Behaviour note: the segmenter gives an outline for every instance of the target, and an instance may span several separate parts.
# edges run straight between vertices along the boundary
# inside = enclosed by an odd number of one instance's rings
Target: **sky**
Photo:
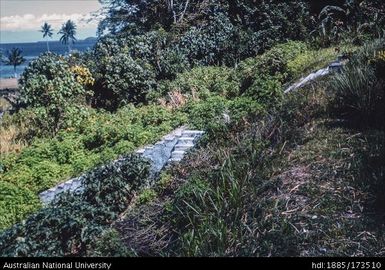
[[[69,19],[73,20],[77,25],[77,39],[82,39],[96,35],[97,21],[89,21],[92,13],[97,11],[101,8],[101,4],[96,0],[0,0],[0,43],[10,43],[33,42],[43,40],[42,35],[39,31],[44,22],[51,24],[54,30],[54,34],[52,40],[59,40],[60,36],[57,33],[63,23]]]

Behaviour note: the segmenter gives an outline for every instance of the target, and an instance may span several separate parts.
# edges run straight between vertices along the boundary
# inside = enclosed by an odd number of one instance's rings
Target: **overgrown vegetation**
[[[46,124],[47,118],[41,118],[36,110],[24,110],[9,118],[5,117],[2,121],[4,132],[16,129],[19,134],[13,136],[22,138],[30,138],[30,143],[27,147],[21,146],[18,151],[2,155],[0,161],[1,181],[14,184],[22,189],[27,189],[33,192],[33,197],[36,201],[38,193],[72,177],[77,176],[86,171],[116,158],[120,155],[127,154],[143,145],[155,142],[159,137],[186,122],[186,116],[180,112],[173,112],[159,106],[151,106],[139,108],[128,106],[113,114],[80,107],[73,110],[64,127],[53,139],[42,135],[47,131],[40,123]],[[15,222],[20,220],[33,210],[27,200],[20,200],[20,206],[30,210],[12,212],[13,218],[0,223],[0,228],[5,228]],[[0,208],[0,213],[10,215],[9,209],[5,205]],[[17,123],[21,123],[22,127],[17,128]],[[25,123],[30,123],[26,128]]]
[[[384,256],[384,212],[385,206],[383,198],[385,169],[384,156],[384,131],[370,123],[383,120],[381,115],[371,121],[357,122],[355,116],[335,111],[336,104],[344,109],[344,104],[338,103],[340,94],[330,87],[345,73],[341,73],[291,95],[279,106],[271,111],[267,117],[229,129],[194,153],[182,164],[171,169],[168,173],[167,188],[160,191],[154,201],[130,210],[125,219],[115,225],[126,245],[135,255],[202,256]],[[373,44],[358,51],[357,58],[372,55]],[[367,112],[361,111],[361,117],[365,117]],[[347,121],[341,123],[341,116]]]
[[[358,122],[359,126],[362,122],[374,125],[381,128],[385,127],[384,117],[385,113],[385,61],[384,56],[385,46],[382,39],[373,43],[364,45],[359,53],[354,57],[346,67],[343,73],[339,75],[333,80],[332,87],[336,94],[335,109],[346,118],[353,124]]]
[[[383,256],[384,232],[384,121],[385,65],[383,32],[385,7],[381,1],[350,1],[334,6],[324,6],[315,1],[264,1],[257,6],[254,1],[144,1],[102,0],[107,15],[99,25],[100,38],[92,51],[64,56],[46,53],[30,63],[20,78],[20,106],[15,114],[5,114],[0,123],[0,256],[136,256],[140,255],[193,256]],[[111,161],[159,138],[182,124],[206,131],[197,151],[189,155],[186,161],[163,172],[154,186],[142,188],[149,174],[146,162],[131,154],[117,164]],[[338,57],[348,61],[342,70],[296,93],[284,96],[283,89],[297,79],[327,65]],[[55,203],[42,208],[38,198],[39,192],[87,171],[84,192],[61,194]]]
[[[148,175],[149,170],[147,162],[134,155],[124,157],[123,161],[101,167],[87,174],[83,185],[84,189],[80,194],[72,193],[61,193],[55,204],[44,208],[31,216],[25,221],[2,233],[0,237],[0,253],[4,256],[85,256],[91,253],[95,244],[95,240],[106,227],[117,218],[120,213],[128,206],[134,192],[144,181]]]

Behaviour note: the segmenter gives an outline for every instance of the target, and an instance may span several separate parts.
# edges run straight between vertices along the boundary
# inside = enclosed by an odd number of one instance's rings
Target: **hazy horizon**
[[[43,39],[34,41],[23,41],[7,42],[3,42],[0,37],[0,45],[9,44],[21,44],[38,43],[46,43],[47,41]],[[87,36],[83,38],[77,38],[77,42],[76,40],[75,43],[80,41],[81,42],[88,38],[97,38],[97,36],[96,34],[94,35]],[[50,39],[48,42],[60,42],[60,40],[58,39]]]
[[[97,20],[90,21],[94,12],[98,11],[101,7],[100,3],[96,0],[7,0],[0,0],[0,43],[4,44],[9,43],[27,43],[43,41],[42,33],[39,31],[42,25],[46,22],[52,25],[54,34],[50,41],[58,41],[60,37],[57,33],[63,23],[69,19],[73,20],[77,25],[77,39],[82,40],[89,37],[95,37],[97,29]]]

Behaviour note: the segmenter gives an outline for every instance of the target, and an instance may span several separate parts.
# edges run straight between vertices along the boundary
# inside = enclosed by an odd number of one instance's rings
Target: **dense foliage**
[[[19,136],[30,138],[30,144],[19,152],[0,156],[0,182],[6,182],[11,186],[16,185],[15,190],[19,190],[12,199],[14,207],[20,207],[20,211],[10,211],[11,206],[6,203],[0,205],[0,214],[5,217],[0,223],[0,229],[5,228],[17,221],[21,220],[28,214],[36,210],[38,204],[30,203],[38,201],[37,194],[42,191],[51,187],[73,176],[77,176],[83,172],[116,158],[120,155],[129,153],[143,145],[154,142],[163,135],[187,121],[184,113],[176,112],[157,106],[151,106],[139,108],[128,106],[113,114],[80,107],[71,112],[71,117],[66,120],[66,127],[58,132],[54,138],[47,137],[40,129],[45,128],[39,125],[47,120],[38,118],[35,114],[35,110],[23,110],[17,114],[3,120],[2,125],[6,127],[12,123],[20,122],[29,124],[27,131],[20,131]],[[27,195],[23,194],[24,190],[28,190]],[[8,202],[8,196],[3,199]],[[24,199],[28,195],[31,199]]]
[[[331,235],[339,235],[332,222],[318,223],[318,217],[326,216],[345,229],[352,225],[334,216],[337,211],[353,211],[350,204],[322,191],[322,187],[344,188],[344,198],[351,196],[351,179],[368,180],[367,187],[354,193],[359,197],[364,192],[375,193],[383,190],[383,150],[384,104],[385,50],[383,38],[357,49],[353,44],[361,46],[365,41],[383,36],[385,9],[383,1],[354,0],[338,1],[325,1],[181,0],[168,1],[102,0],[104,16],[99,26],[99,38],[94,48],[87,52],[61,56],[50,53],[43,54],[28,65],[20,79],[20,104],[25,105],[12,115],[6,114],[0,122],[1,149],[15,149],[1,152],[0,167],[0,256],[107,256],[140,254],[201,256],[274,255],[323,255],[319,250],[301,250],[305,242],[307,247],[325,242],[332,255],[353,254],[351,246],[341,247],[329,242],[329,238],[313,234],[312,226],[320,226]],[[197,156],[166,177],[162,176],[155,187],[140,188],[147,178],[147,163],[132,154],[116,164],[111,161],[144,145],[155,142],[163,135],[184,124],[207,131]],[[288,99],[282,94],[285,87],[307,73],[326,66],[341,55],[351,60],[341,72],[327,77],[326,87],[317,84],[306,94],[298,94]],[[84,193],[61,194],[54,204],[41,208],[38,193],[70,178],[91,170],[86,176]],[[121,212],[135,216],[125,224],[138,226],[122,238],[115,222]],[[305,202],[319,200],[310,223],[291,204],[305,210]],[[75,29],[69,20],[61,31],[63,42],[69,44],[75,35]],[[165,193],[162,203],[155,203],[157,211],[143,213],[144,222],[135,211],[160,198]],[[348,123],[351,130],[335,130],[332,126],[338,121]],[[308,175],[314,175],[324,186],[307,182]],[[289,179],[283,170],[298,170],[299,174]],[[357,134],[363,128],[370,129],[362,138]],[[3,144],[19,144],[15,147],[3,148]],[[366,226],[358,223],[357,234]],[[366,253],[373,255],[370,247],[365,246]],[[295,186],[297,178],[306,183]],[[301,233],[294,229],[305,224]],[[144,249],[132,247],[138,242]],[[131,242],[122,244],[120,238]],[[151,229],[138,231],[143,226]],[[328,200],[339,206],[330,206]],[[158,233],[168,235],[157,238]],[[158,219],[152,224],[153,215]]]
[[[68,113],[68,108],[81,104],[85,104],[91,93],[87,90],[87,86],[94,84],[92,76],[86,68],[82,67],[75,67],[71,68],[67,60],[60,56],[50,53],[46,53],[30,63],[23,73],[20,80],[21,90],[21,102],[30,107],[39,108],[41,113],[40,118],[46,118],[47,124],[44,128],[51,131],[55,134],[61,128],[64,119]]]
[[[83,181],[84,190],[79,194],[75,193],[71,194],[67,193],[61,194],[55,204],[44,208],[31,216],[24,222],[16,225],[9,230],[4,232],[0,236],[0,256],[83,256],[88,254],[91,247],[104,228],[114,221],[127,206],[131,199],[134,191],[143,183],[148,174],[148,163],[135,155],[125,156],[123,161],[103,166],[87,174]]]
[[[345,1],[335,1],[336,5],[328,5],[323,7],[319,12],[318,17],[315,21],[314,30],[310,33],[316,43],[325,46],[345,40],[350,40],[357,44],[361,44],[369,38],[378,38],[384,35],[385,17],[385,5],[383,1],[355,0],[347,0]]]
[[[385,239],[383,218],[384,212],[384,178],[385,172],[384,143],[383,118],[383,55],[383,39],[362,47],[342,71],[288,95],[281,103],[270,107],[267,115],[263,114],[245,122],[237,121],[238,126],[215,129],[215,134],[181,164],[167,170],[153,191],[155,195],[145,204],[129,209],[125,220],[114,226],[125,239],[124,245],[140,256],[346,256],[383,256]],[[203,128],[218,122],[215,116],[222,112],[228,101],[223,97],[211,97],[191,111],[196,124]],[[367,70],[371,72],[364,76],[358,76],[357,70]],[[371,235],[372,239],[360,235],[363,231]],[[313,59],[307,65],[315,64]],[[363,79],[370,75],[370,80]],[[373,88],[372,81],[377,87]]]

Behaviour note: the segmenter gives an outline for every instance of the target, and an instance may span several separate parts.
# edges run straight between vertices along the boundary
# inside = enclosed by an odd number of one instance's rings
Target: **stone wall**
[[[182,160],[187,151],[194,147],[198,139],[203,135],[203,131],[189,130],[185,127],[180,127],[162,138],[161,140],[153,145],[142,148],[136,151],[136,153],[141,155],[150,161],[151,166],[150,171],[150,179],[156,179],[156,177],[165,166],[174,162],[178,162]],[[66,191],[75,192],[82,192],[82,180],[84,179],[84,175],[69,180],[43,192],[39,194],[41,201],[45,204],[49,203],[59,194]],[[121,159],[113,161],[115,163],[120,161]],[[151,186],[151,182],[146,184]]]

